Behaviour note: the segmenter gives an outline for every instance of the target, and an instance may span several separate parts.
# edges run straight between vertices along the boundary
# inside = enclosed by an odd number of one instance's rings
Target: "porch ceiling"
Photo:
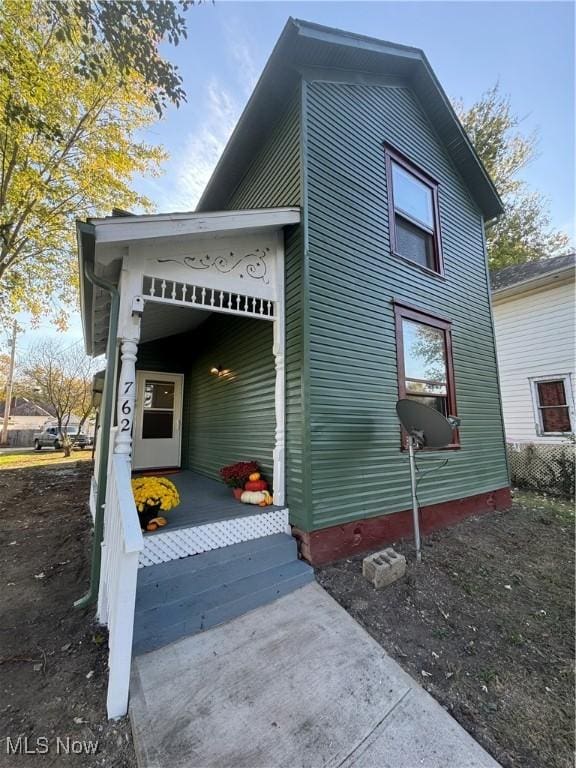
[[[193,330],[208,318],[211,312],[190,307],[181,307],[150,302],[146,303],[141,323],[141,342],[147,342]]]

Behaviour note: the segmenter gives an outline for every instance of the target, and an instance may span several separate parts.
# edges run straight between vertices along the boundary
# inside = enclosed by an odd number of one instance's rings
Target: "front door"
[[[134,427],[133,469],[138,469],[175,467],[180,466],[181,438],[182,392],[183,375],[179,374],[170,374],[142,371],[137,371],[137,389],[136,412]]]

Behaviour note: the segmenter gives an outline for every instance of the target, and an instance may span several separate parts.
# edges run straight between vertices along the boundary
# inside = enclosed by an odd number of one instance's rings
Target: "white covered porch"
[[[98,619],[109,626],[110,661],[109,714],[113,718],[126,712],[137,576],[137,569],[290,530],[285,502],[284,353],[284,227],[299,223],[299,211],[291,208],[199,214],[176,214],[153,216],[117,216],[79,225],[82,306],[88,352],[95,355],[108,351],[106,377],[114,390],[110,399],[104,392],[92,500],[97,538],[99,516],[104,515],[98,600]],[[136,438],[142,437],[137,408],[140,396],[136,366],[140,344],[177,334],[215,313],[251,318],[273,326],[275,428],[272,469],[273,507],[247,509],[233,500],[228,489],[213,480],[180,472],[179,481],[184,498],[179,521],[177,515],[166,529],[142,536],[130,486]],[[182,427],[181,416],[173,412],[172,436]],[[174,460],[158,463],[158,475],[164,465],[174,467]],[[115,428],[110,407],[112,402],[116,411]]]
[[[104,274],[117,271],[120,299],[118,319],[119,377],[116,399],[118,429],[113,452],[132,457],[136,397],[137,399],[136,364],[139,343],[169,336],[202,322],[207,313],[218,313],[270,322],[273,326],[273,351],[276,371],[275,392],[276,425],[273,478],[274,500],[277,505],[284,505],[284,246],[283,227],[299,222],[299,211],[295,209],[269,209],[260,211],[237,211],[208,214],[176,214],[168,216],[114,217],[95,221],[97,263]],[[101,309],[95,308],[92,330],[93,343],[104,351],[108,313],[105,303]]]

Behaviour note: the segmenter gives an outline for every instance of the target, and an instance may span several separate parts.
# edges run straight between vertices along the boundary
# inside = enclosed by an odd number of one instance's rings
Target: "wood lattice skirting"
[[[139,557],[139,567],[150,566],[238,543],[251,540],[278,533],[290,533],[288,508],[277,510],[190,527],[163,531],[144,537],[144,548]]]

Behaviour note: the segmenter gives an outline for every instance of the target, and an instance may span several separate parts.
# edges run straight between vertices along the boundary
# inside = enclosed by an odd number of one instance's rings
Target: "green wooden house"
[[[485,223],[502,213],[502,203],[422,51],[291,19],[282,33],[195,212],[146,216],[119,215],[78,224],[84,330],[89,354],[107,353],[108,362],[100,415],[97,464],[91,492],[96,548],[91,599],[99,592],[99,616],[111,629],[110,713],[125,709],[136,588],[135,650],[146,649],[210,625],[293,588],[311,578],[310,567],[411,535],[409,465],[394,405],[405,395],[462,420],[447,449],[418,454],[422,479],[418,487],[423,532],[471,514],[509,505],[510,500],[484,238]],[[183,499],[164,529],[142,536],[130,492],[130,472],[170,473]],[[218,475],[222,465],[257,460],[273,493],[273,505],[261,508],[237,503]],[[209,568],[228,562],[226,587],[235,584],[237,603],[227,614],[218,598],[223,584],[211,582],[211,601],[192,593],[201,557]],[[176,593],[164,592],[161,604],[152,602],[148,588],[170,574]],[[249,562],[264,558],[259,572],[245,570]],[[103,535],[102,567],[97,563]]]

